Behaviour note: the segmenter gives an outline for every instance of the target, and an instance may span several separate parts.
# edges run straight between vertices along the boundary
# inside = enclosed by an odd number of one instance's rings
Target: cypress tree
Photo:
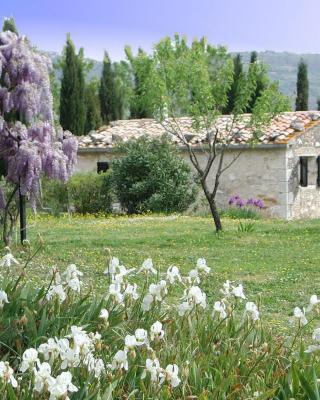
[[[258,55],[256,51],[252,51],[250,57],[250,64],[254,64],[258,59]]]
[[[77,98],[77,82],[78,78],[77,65],[78,62],[73,43],[69,35],[68,34],[66,45],[64,50],[63,73],[61,82],[60,99],[60,124],[64,130],[69,130],[73,133],[76,134],[77,125],[76,121],[77,117],[76,96]]]
[[[100,127],[101,123],[100,108],[97,86],[97,82],[93,81],[86,85],[85,95],[86,105],[86,113],[85,130],[85,134]]]
[[[84,91],[85,87],[83,65],[83,52],[81,49],[78,56],[77,56],[73,42],[71,40],[70,35],[68,35],[66,45],[64,51],[63,69],[63,74],[61,82],[60,99],[60,124],[64,130],[69,130],[76,135],[80,135],[84,133],[85,115]]]
[[[233,82],[228,92],[228,100],[226,108],[223,111],[224,113],[229,114],[233,111],[238,93],[238,89],[240,80],[244,78],[243,67],[241,56],[242,55],[238,54],[233,58],[234,67],[233,80]]]
[[[77,57],[77,93],[78,95],[76,100],[77,128],[76,132],[80,134],[85,134],[86,113],[85,92],[85,77],[84,70],[85,66],[84,55],[83,49],[81,48]]]
[[[296,107],[296,111],[304,111],[308,110],[308,102],[309,90],[308,73],[308,69],[307,64],[303,61],[305,60],[301,59],[298,66],[297,83],[297,88]]]
[[[10,31],[18,35],[18,32],[15,23],[14,19],[11,17],[9,18],[5,18],[3,24],[3,31]]]
[[[114,72],[112,66],[111,61],[109,57],[107,52],[105,52],[104,56],[102,73],[100,82],[99,93],[100,104],[102,123],[108,124],[112,121],[117,119],[116,105],[115,82]]]
[[[267,85],[268,79],[265,68],[262,66],[259,68],[257,68],[258,56],[257,52],[253,50],[250,57],[249,74],[251,69],[256,68],[255,72],[256,78],[256,85],[255,90],[249,102],[246,112],[251,113],[252,113],[255,104],[257,100],[265,89]]]
[[[320,97],[318,97],[317,100],[317,110],[320,111]]]

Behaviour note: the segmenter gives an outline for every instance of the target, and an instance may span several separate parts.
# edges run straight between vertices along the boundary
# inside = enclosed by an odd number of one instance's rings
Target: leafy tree
[[[85,93],[86,111],[85,134],[100,127],[101,123],[100,106],[98,94],[98,84],[94,79],[88,85],[87,83]]]
[[[165,38],[155,45],[153,54],[148,61],[148,75],[144,87],[144,102],[169,135],[173,135],[179,142],[187,148],[191,162],[197,172],[198,177],[212,214],[217,231],[223,229],[216,203],[216,197],[222,175],[237,159],[242,154],[240,150],[231,162],[226,163],[224,157],[227,150],[235,137],[234,127],[237,122],[248,122],[252,128],[252,142],[256,139],[259,133],[275,114],[289,108],[289,102],[287,98],[280,94],[276,84],[269,84],[256,102],[251,116],[244,115],[256,85],[255,69],[253,68],[247,79],[242,79],[237,91],[237,96],[230,116],[223,127],[217,122],[222,109],[227,106],[229,91],[233,81],[234,61],[223,47],[215,47],[208,45],[204,39],[193,41],[192,46],[187,45],[186,39],[175,36],[174,41],[170,38]],[[181,110],[185,110],[185,114],[191,117],[193,133],[206,138],[206,146],[200,146],[201,151],[196,151],[198,145],[192,143],[187,135],[185,127],[181,126],[180,120]],[[205,154],[205,162],[198,157]]]
[[[3,27],[3,31],[10,31],[18,35],[18,33],[14,19],[11,17],[9,18],[5,18],[4,20]]]
[[[227,104],[224,110],[224,113],[229,114],[231,113],[234,108],[236,100],[237,100],[239,91],[241,86],[241,82],[245,79],[245,75],[243,71],[243,66],[240,53],[239,55],[238,53],[233,59],[233,76],[232,83],[228,91],[228,96],[227,94],[228,99]]]
[[[67,37],[67,42],[64,50],[63,71],[60,94],[60,122],[62,127],[69,130],[75,134],[80,135],[84,133],[85,114],[84,91],[84,84],[83,53],[82,49],[77,56],[74,45],[69,34]]]
[[[150,117],[151,115],[147,105],[145,102],[145,89],[146,81],[152,61],[148,55],[139,47],[137,56],[134,56],[130,47],[126,46],[125,51],[127,57],[130,63],[134,79],[133,80],[133,90],[131,99],[130,112],[130,117],[135,119],[146,118]]]
[[[109,125],[109,122],[119,119],[119,109],[117,109],[117,99],[115,85],[115,79],[111,61],[109,57],[107,52],[105,52],[104,56],[102,74],[100,82],[99,93],[100,105],[102,122]]]
[[[132,96],[133,85],[132,82],[132,76],[129,64],[123,60],[119,62],[113,63],[114,73],[114,81],[116,104],[116,113],[117,119],[127,119],[130,115],[130,103]]]
[[[6,184],[0,186],[0,216],[3,228],[3,238],[5,243],[9,243],[15,222],[12,207],[18,193],[20,198],[28,196],[33,205],[38,194],[40,176],[44,175],[51,179],[67,180],[71,173],[75,162],[77,150],[77,143],[70,133],[56,131],[53,121],[52,100],[49,76],[47,67],[48,61],[44,55],[37,53],[26,38],[18,36],[9,30],[0,34],[0,60],[7,60],[2,65],[2,78],[0,82],[1,95],[0,102],[0,152],[5,168],[4,176]]]
[[[306,63],[301,59],[298,66],[297,81],[297,88],[296,107],[296,111],[304,111],[308,110],[309,89],[308,74],[308,67]]]
[[[177,151],[170,143],[167,138],[156,139],[152,139],[148,137],[142,137],[136,140],[132,140],[119,145],[119,149],[125,156],[113,162],[113,179],[115,183],[116,192],[122,207],[126,209],[130,214],[149,211],[160,212],[169,212],[184,211],[195,200],[196,188],[192,178],[190,168],[186,162],[178,156]]]

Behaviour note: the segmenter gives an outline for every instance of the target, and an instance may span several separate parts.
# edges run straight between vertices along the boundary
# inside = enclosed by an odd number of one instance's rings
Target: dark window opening
[[[109,163],[107,162],[99,162],[101,161],[97,162],[97,173],[101,173],[106,172],[109,168]]]
[[[300,185],[303,187],[307,187],[308,185],[308,157],[303,156],[301,157],[300,158]]]
[[[317,186],[320,187],[320,156],[318,156],[317,159]]]

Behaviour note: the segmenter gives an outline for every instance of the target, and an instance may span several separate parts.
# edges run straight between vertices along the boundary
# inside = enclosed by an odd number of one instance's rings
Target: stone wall
[[[240,151],[240,156],[229,169],[225,171],[221,178],[217,198],[218,205],[223,208],[227,206],[229,198],[233,195],[237,194],[246,199],[251,197],[263,199],[267,207],[266,212],[269,216],[287,218],[287,197],[286,170],[286,146],[269,145],[261,146],[261,145],[254,148],[243,147]],[[87,149],[79,152],[76,171],[81,171],[96,170],[98,161],[110,161],[119,155],[114,154],[111,149],[95,151],[88,151]],[[234,148],[227,151],[224,160],[224,165],[228,165],[239,152],[239,147]],[[209,175],[209,181],[213,186],[215,177],[214,167]],[[205,163],[205,154],[198,151],[197,154],[202,165]],[[183,157],[189,164],[190,162],[187,152],[181,152]]]
[[[287,170],[288,190],[288,219],[297,218],[320,218],[320,189],[317,185],[317,163],[316,159],[320,154],[320,125],[316,125],[308,129],[308,134],[302,134],[289,142],[286,157]],[[300,156],[308,156],[308,187],[300,187]]]
[[[269,145],[267,146],[252,148],[243,148],[240,152],[239,158],[225,171],[221,177],[217,197],[217,202],[220,207],[225,208],[230,197],[237,194],[242,198],[247,199],[251,197],[262,199],[266,206],[265,212],[268,216],[286,218],[287,214],[286,177],[286,166],[285,147]],[[225,154],[224,162],[224,166],[228,165],[239,153],[239,150],[233,148]],[[209,177],[209,182],[214,185],[216,168],[212,168]],[[206,164],[204,153],[200,158],[202,165]],[[189,162],[188,156],[184,153],[184,158]]]

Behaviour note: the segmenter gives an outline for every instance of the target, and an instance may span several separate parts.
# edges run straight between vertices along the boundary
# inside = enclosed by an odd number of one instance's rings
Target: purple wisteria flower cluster
[[[12,32],[0,32],[0,152],[6,166],[6,180],[16,186],[20,185],[21,193],[29,195],[34,199],[38,191],[40,175],[44,174],[48,177],[66,181],[70,175],[76,160],[77,148],[77,142],[70,132],[63,132],[55,129],[53,121],[52,100],[48,70],[50,66],[48,58],[35,50],[27,39]],[[2,192],[0,198],[5,197]],[[1,208],[5,202],[1,201]]]
[[[258,199],[250,198],[246,200],[241,198],[239,195],[234,195],[229,199],[228,204],[230,205],[234,205],[240,208],[247,206],[253,206],[258,208],[261,209],[265,208],[264,202],[260,199]]]

